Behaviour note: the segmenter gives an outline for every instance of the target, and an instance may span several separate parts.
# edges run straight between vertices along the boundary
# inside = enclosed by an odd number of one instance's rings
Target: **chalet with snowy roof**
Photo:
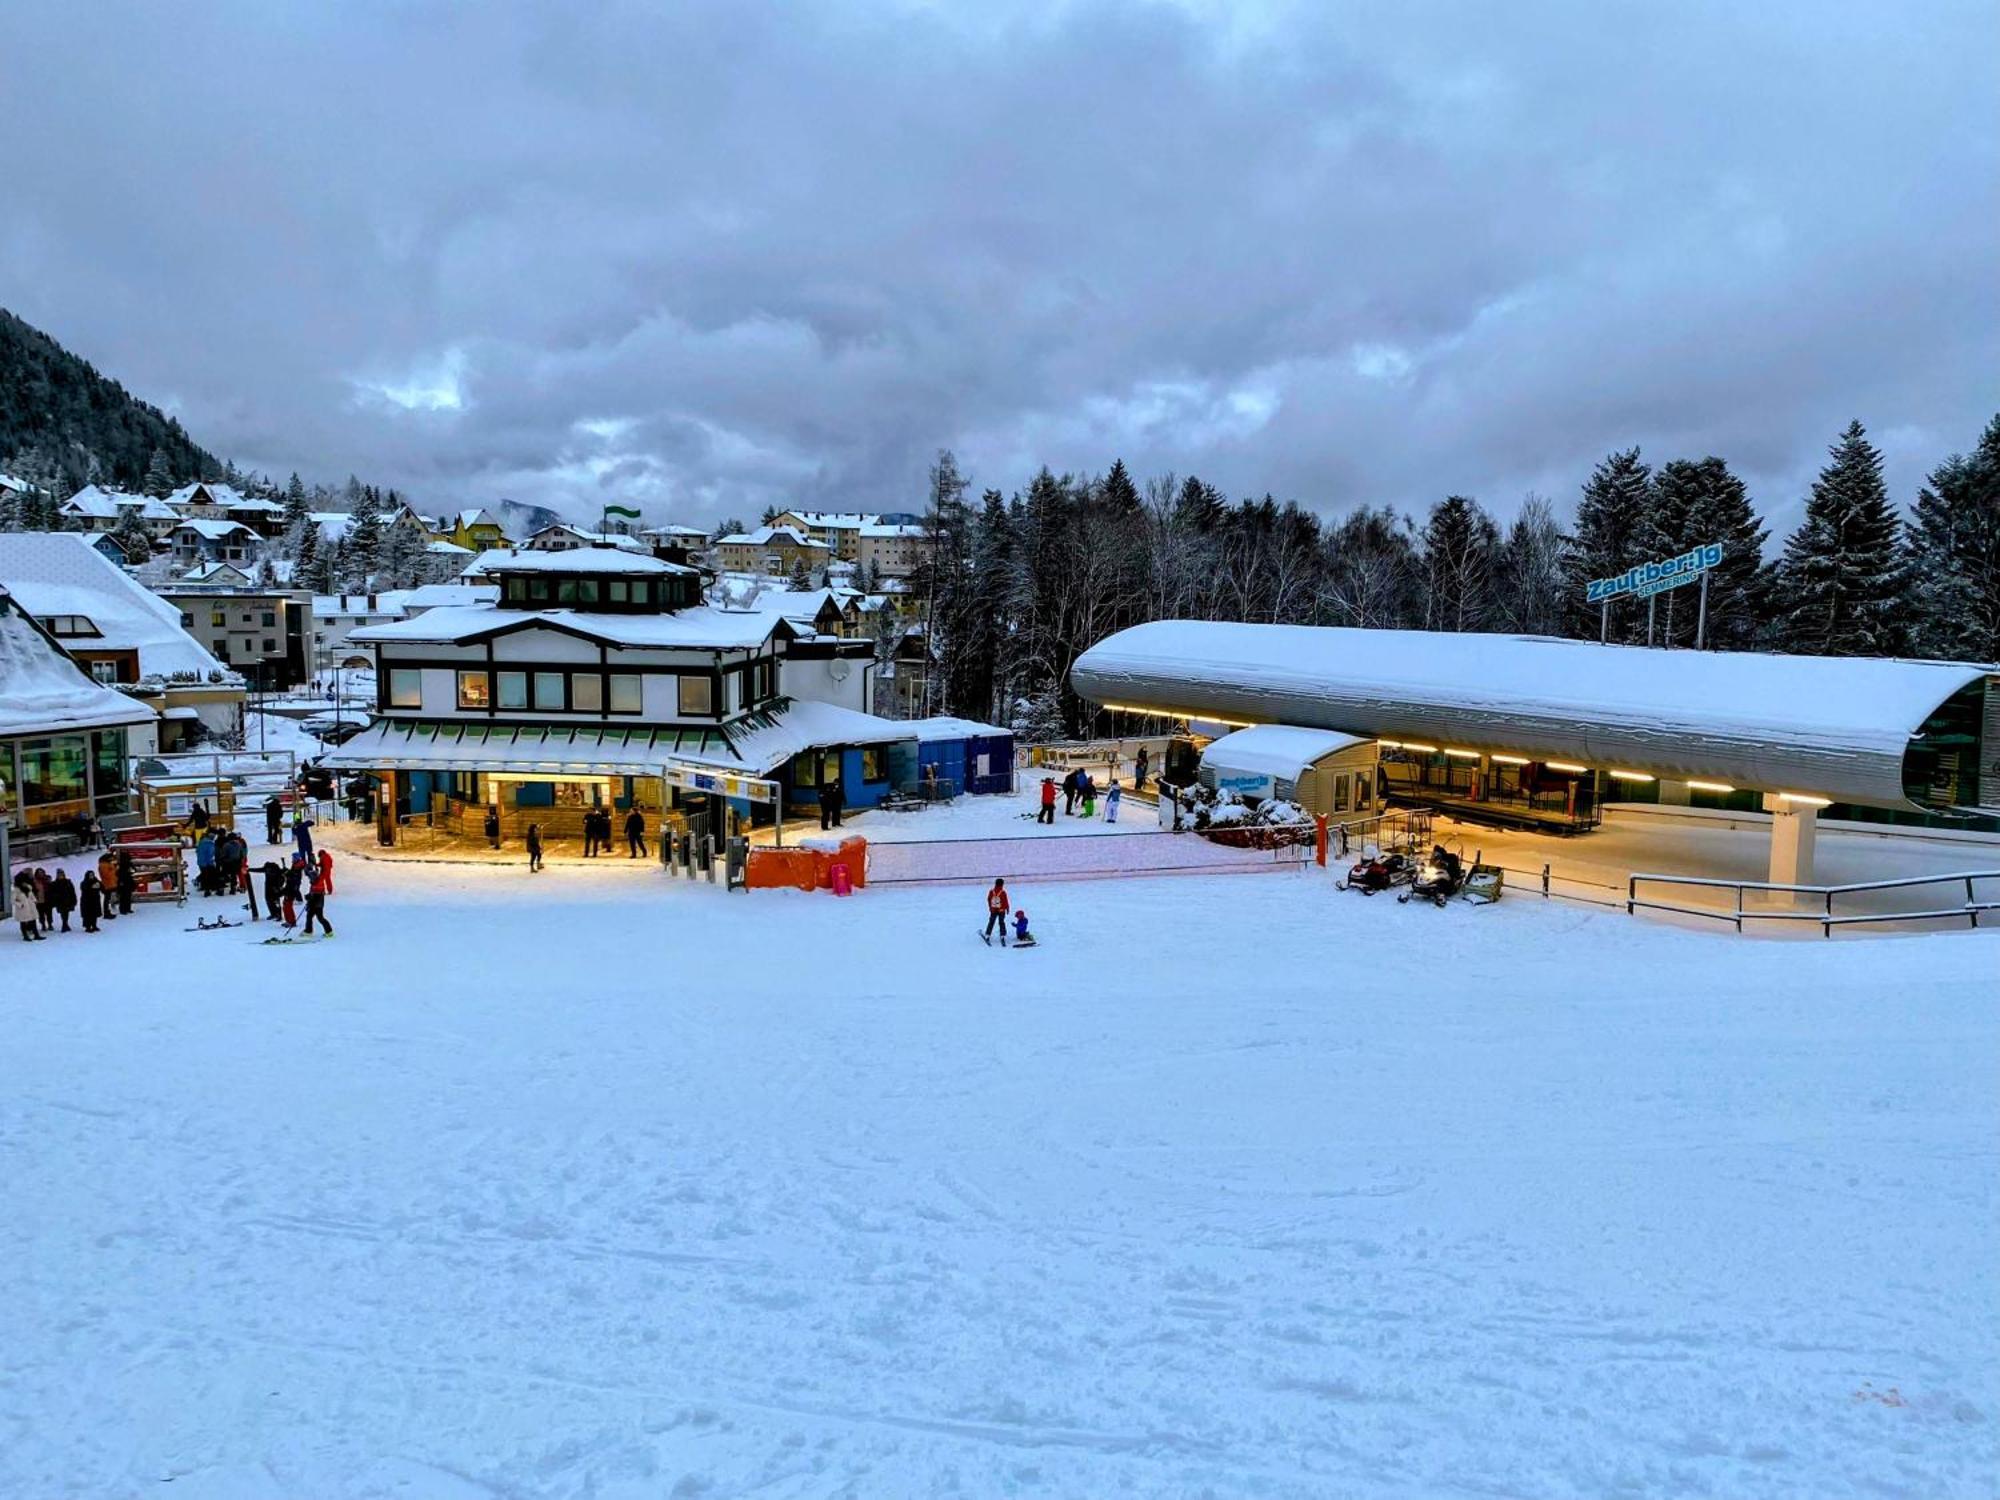
[[[79,490],[60,506],[61,514],[72,524],[87,531],[108,533],[118,528],[128,512],[135,513],[150,535],[159,538],[167,536],[184,517],[164,502],[147,495],[109,490],[94,484]]]
[[[709,546],[713,533],[703,528],[683,525],[667,525],[640,529],[636,535],[656,548],[679,548],[689,551],[703,550]]]
[[[9,589],[0,584],[0,816],[16,836],[51,835],[87,816],[100,818],[129,810],[129,762],[135,731],[145,747],[152,744],[155,708],[107,685],[79,664]],[[29,843],[22,852],[36,856],[39,847]]]
[[[210,562],[222,562],[247,565],[253,563],[262,550],[260,534],[238,521],[196,518],[179,521],[167,537],[173,561],[184,568]]]
[[[277,501],[245,495],[232,486],[220,483],[199,482],[179,488],[167,497],[165,504],[183,519],[236,522],[253,531],[257,536],[267,538],[281,534],[284,526],[284,506]]]
[[[0,575],[20,605],[54,635],[73,659],[100,683],[118,686],[158,711],[158,744],[149,728],[135,736],[134,753],[187,749],[211,739],[240,735],[244,726],[245,688],[242,680],[183,629],[181,612],[100,554],[93,545],[101,537],[67,533],[0,533]]]
[[[501,519],[488,509],[474,507],[463,509],[442,519],[434,539],[448,541],[474,552],[511,547],[513,543]]]
[[[593,548],[488,555],[484,578],[500,590],[493,603],[443,608],[351,632],[349,643],[375,651],[378,698],[374,724],[330,756],[331,765],[383,775],[400,811],[476,837],[488,806],[498,809],[509,838],[536,822],[545,837],[578,835],[590,807],[637,808],[691,832],[721,836],[750,821],[769,821],[779,805],[815,804],[826,786],[838,784],[845,807],[868,807],[917,775],[913,732],[862,711],[871,693],[871,644],[828,635],[773,608],[727,609],[705,601],[697,570],[617,548]]]
[[[608,547],[643,554],[649,549],[639,538],[622,534],[591,531],[563,521],[542,528],[530,535],[524,545],[524,550],[535,552],[563,551],[586,547]]]

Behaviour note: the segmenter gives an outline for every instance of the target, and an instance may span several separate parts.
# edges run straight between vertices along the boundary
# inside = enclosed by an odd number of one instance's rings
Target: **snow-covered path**
[[[2000,1129],[2000,934],[1763,945],[1523,900],[1441,912],[1333,894],[1319,875],[1036,886],[1037,952],[981,948],[975,890],[728,894],[638,869],[497,870],[346,861],[330,945],[261,948],[253,930],[183,933],[201,907],[146,911],[95,938],[0,946],[0,1495],[228,1497],[1143,1495],[1988,1495],[2000,1458],[1995,1140]]]

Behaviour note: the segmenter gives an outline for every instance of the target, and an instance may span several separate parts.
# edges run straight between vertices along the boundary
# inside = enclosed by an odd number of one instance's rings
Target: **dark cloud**
[[[2000,209],[1999,25],[1990,6],[1256,6],[1245,4],[629,4],[598,0],[470,7],[358,0],[161,7],[138,0],[15,0],[0,13],[8,150],[0,184],[0,301],[173,408],[208,445],[271,470],[379,476],[440,504],[510,495],[586,512],[609,496],[689,519],[783,502],[913,508],[931,451],[953,445],[979,483],[1015,487],[1037,466],[1197,472],[1235,493],[1271,491],[1326,509],[1471,491],[1505,511],[1529,487],[1565,496],[1609,447],[1731,457],[1782,523],[1839,426],[1859,415],[1887,447],[1900,492],[1992,415]]]

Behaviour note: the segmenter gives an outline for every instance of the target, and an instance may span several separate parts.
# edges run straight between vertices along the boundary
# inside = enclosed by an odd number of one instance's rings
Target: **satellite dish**
[[[851,671],[850,665],[845,659],[835,658],[830,665],[830,675],[833,681],[843,683],[848,679]]]

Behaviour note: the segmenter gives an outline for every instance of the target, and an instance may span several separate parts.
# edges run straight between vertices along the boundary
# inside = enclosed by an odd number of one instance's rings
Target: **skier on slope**
[[[992,936],[997,932],[1001,947],[1007,946],[1007,923],[1011,904],[1002,878],[996,878],[987,895],[988,919],[982,937],[990,943]]]
[[[1057,793],[1057,787],[1053,777],[1043,776],[1040,788],[1040,808],[1036,820],[1039,825],[1054,825],[1054,806]]]
[[[1115,824],[1118,819],[1118,815],[1122,793],[1119,783],[1114,777],[1111,781],[1106,797],[1107,814],[1106,819],[1107,823]]]

